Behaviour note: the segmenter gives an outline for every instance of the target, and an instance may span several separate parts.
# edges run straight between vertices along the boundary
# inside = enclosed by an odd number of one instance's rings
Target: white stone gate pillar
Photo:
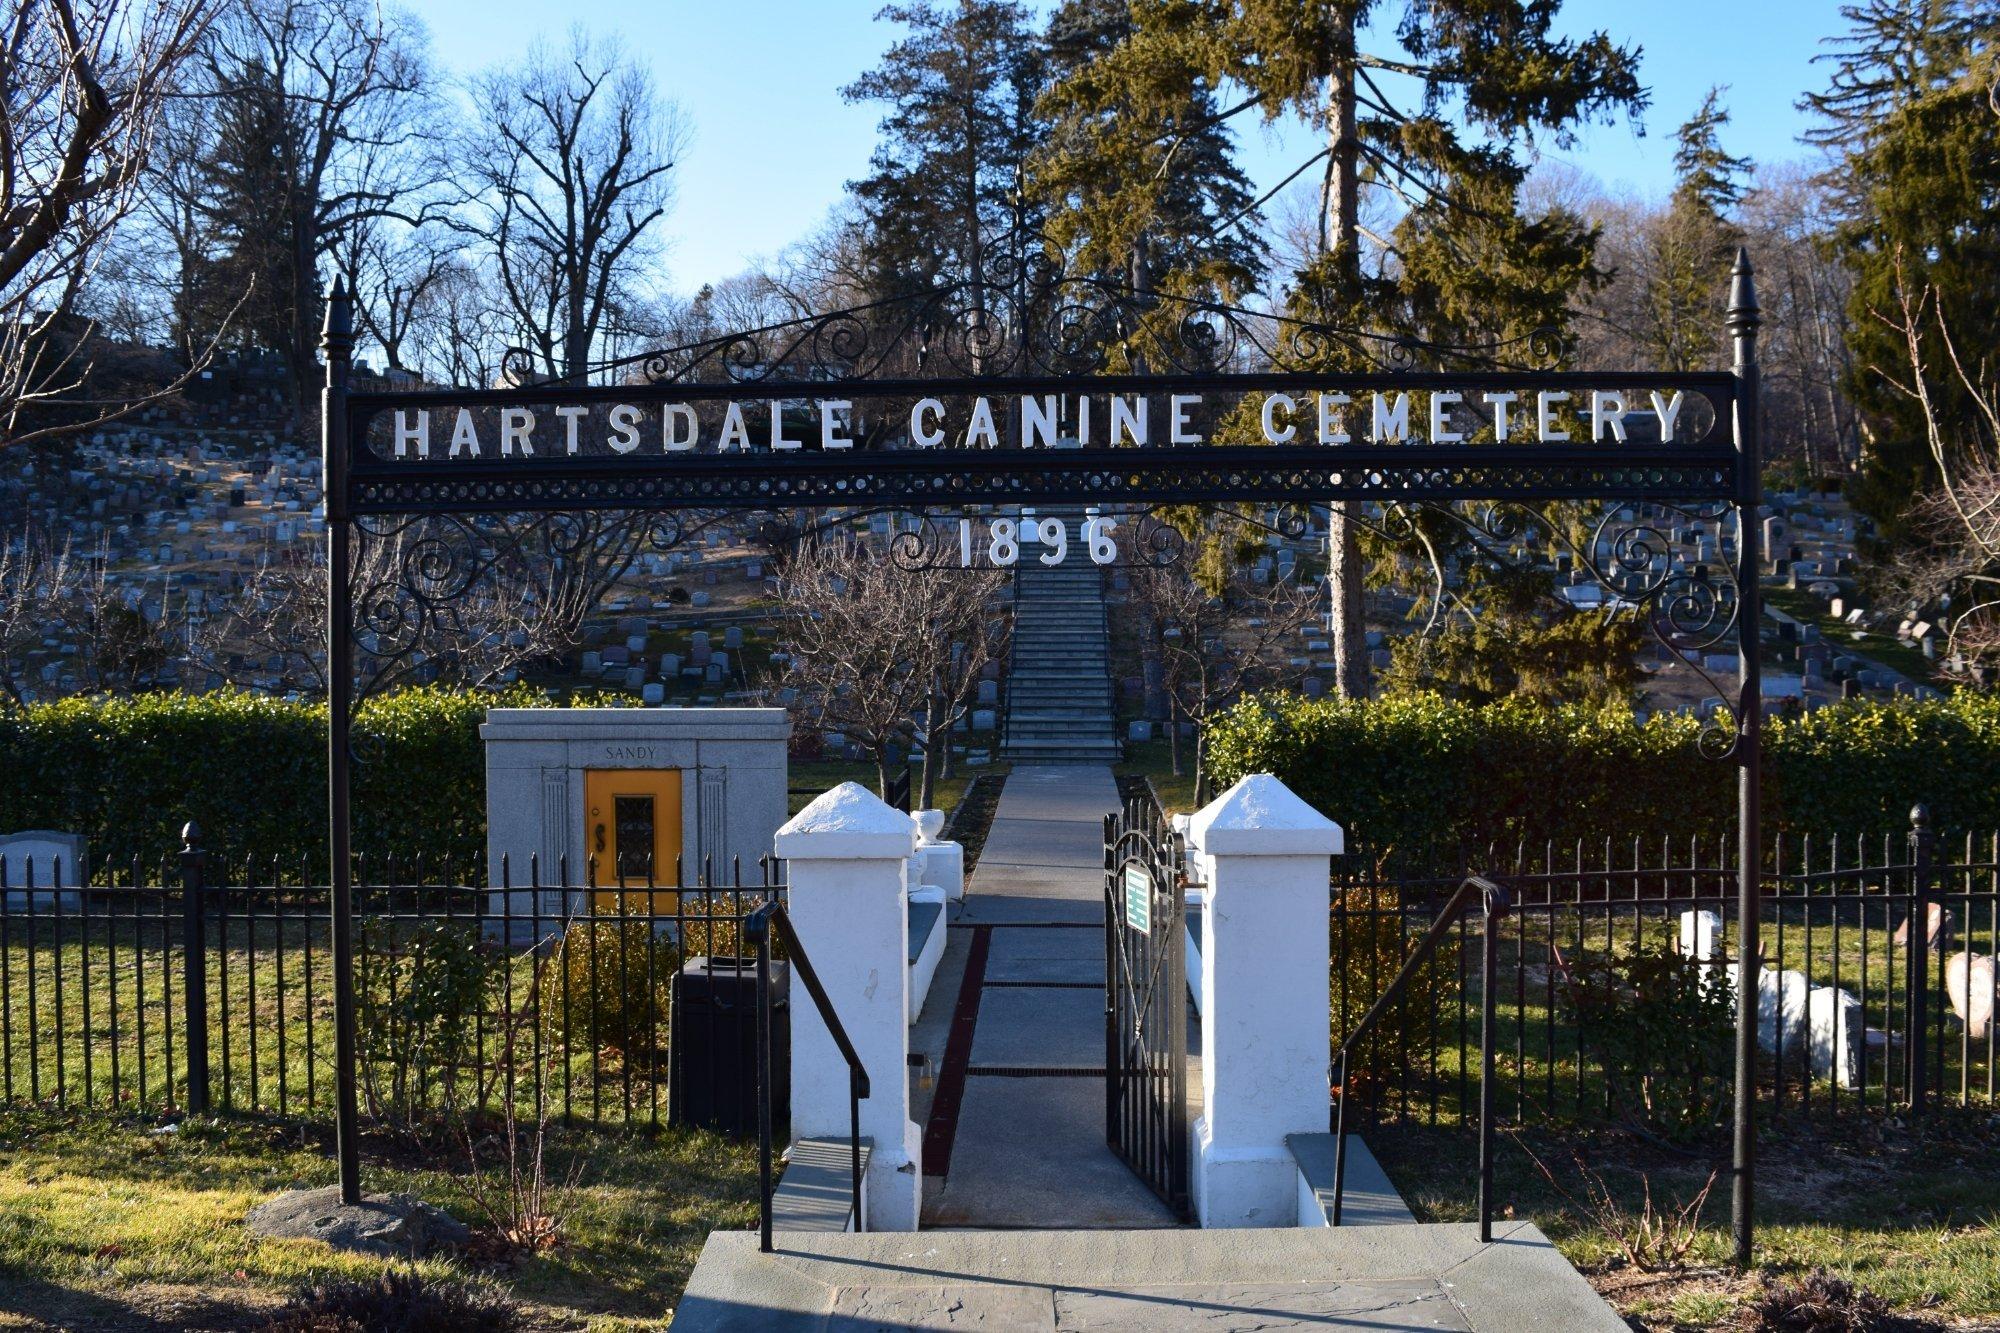
[[[1247,776],[1191,818],[1188,837],[1190,858],[1207,887],[1201,930],[1203,1114],[1194,1127],[1193,1193],[1203,1227],[1291,1226],[1296,1214],[1296,1168],[1285,1141],[1288,1134],[1327,1132],[1329,1112],[1329,950],[1330,856],[1342,850],[1342,831],[1269,774]]]
[[[917,838],[915,822],[856,783],[845,783],[821,795],[777,832],[774,852],[788,863],[788,916],[847,1035],[867,1070],[871,1095],[860,1103],[861,1134],[874,1142],[864,1185],[864,1214],[869,1231],[912,1231],[917,1228],[921,1195],[919,1128],[911,1121],[907,1059],[908,913],[906,866]],[[795,976],[791,983],[791,1131],[794,1138],[850,1138],[849,1070],[804,986]]]

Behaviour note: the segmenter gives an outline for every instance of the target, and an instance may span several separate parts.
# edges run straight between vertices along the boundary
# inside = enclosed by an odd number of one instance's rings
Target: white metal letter
[[[923,419],[927,413],[942,420],[945,405],[936,398],[925,398],[918,401],[911,409],[910,422],[910,433],[913,440],[919,447],[934,448],[944,441],[945,433],[941,426],[934,429],[926,429]]]
[[[500,452],[502,457],[511,456],[517,447],[523,456],[532,456],[534,451],[530,435],[534,427],[535,419],[533,412],[525,408],[507,407],[500,411]]]
[[[1385,407],[1384,395],[1377,391],[1373,396],[1373,425],[1371,438],[1378,444],[1391,440],[1407,440],[1409,432],[1409,397],[1407,393],[1394,394],[1393,406]]]
[[[613,450],[621,454],[629,453],[636,449],[640,441],[637,426],[640,416],[640,409],[632,405],[623,404],[613,407],[608,415],[608,421],[613,433],[608,442]]]
[[[1450,430],[1449,407],[1463,401],[1462,393],[1455,391],[1433,391],[1430,397],[1430,442],[1434,444],[1460,442],[1465,438],[1460,433]]]
[[[566,453],[570,456],[575,456],[579,452],[578,420],[588,414],[588,408],[580,406],[564,406],[555,408],[555,413],[564,420],[566,431]]]
[[[1262,408],[1261,416],[1263,435],[1267,442],[1275,444],[1289,443],[1296,435],[1296,425],[1286,424],[1281,431],[1276,422],[1276,410],[1281,405],[1287,415],[1296,410],[1296,402],[1290,396],[1280,393],[1266,395]]]
[[[404,411],[398,410],[395,415],[395,457],[405,457],[410,446],[414,445],[417,457],[425,458],[429,457],[429,443],[430,427],[428,411],[418,410],[414,427],[408,424]]]
[[[819,404],[821,419],[821,446],[823,450],[848,449],[852,447],[853,440],[838,434],[838,424],[833,413],[837,411],[851,411],[852,403],[848,400],[821,400]]]
[[[1554,404],[1568,401],[1571,395],[1566,392],[1542,391],[1537,394],[1538,428],[1538,438],[1540,442],[1559,442],[1569,440],[1568,433],[1557,428],[1554,411]]]
[[[1129,436],[1133,444],[1144,447],[1148,442],[1149,404],[1145,396],[1141,395],[1136,397],[1136,406],[1121,395],[1111,398],[1110,430],[1112,447],[1117,447],[1121,435]]]

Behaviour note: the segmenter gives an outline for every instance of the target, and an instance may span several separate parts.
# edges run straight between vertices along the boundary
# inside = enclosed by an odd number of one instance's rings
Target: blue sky
[[[837,90],[877,58],[898,30],[872,21],[880,0],[598,0],[590,5],[560,6],[537,0],[412,0],[427,24],[441,65],[463,74],[514,61],[538,35],[558,39],[579,19],[594,33],[618,36],[635,59],[650,67],[661,93],[679,103],[693,127],[693,142],[683,159],[678,207],[668,220],[667,286],[686,291],[775,252],[817,224],[869,159],[878,109],[844,104]],[[1735,116],[1725,146],[1760,161],[1781,162],[1806,155],[1796,138],[1807,122],[1792,106],[1802,91],[1823,84],[1822,70],[1810,64],[1822,38],[1839,31],[1838,0],[1567,0],[1558,24],[1571,33],[1601,28],[1644,49],[1641,74],[1654,99],[1641,136],[1625,125],[1592,128],[1574,149],[1556,155],[1616,188],[1661,195],[1671,183],[1672,133],[1712,84],[1728,85],[1727,104]],[[1301,130],[1246,128],[1239,141],[1245,169],[1268,189],[1314,150]]]

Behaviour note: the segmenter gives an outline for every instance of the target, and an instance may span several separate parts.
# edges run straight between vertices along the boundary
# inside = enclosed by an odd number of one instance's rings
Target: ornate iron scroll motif
[[[766,381],[1025,376],[1078,377],[1104,373],[1119,352],[1137,373],[1199,375],[1273,364],[1280,357],[1306,365],[1336,356],[1356,368],[1396,371],[1431,366],[1461,370],[1553,370],[1567,351],[1561,331],[1547,328],[1481,345],[1450,345],[1381,330],[1338,326],[1171,292],[1145,291],[1111,280],[1067,271],[1036,236],[1016,236],[993,247],[980,275],[946,285],[598,363],[590,369],[593,382],[754,384]],[[513,388],[556,382],[530,349],[512,348],[501,358],[505,380]]]
[[[476,650],[502,636],[527,632],[527,621],[537,615],[559,617],[573,607],[579,618],[603,590],[625,577],[642,554],[669,552],[716,520],[720,514],[556,512],[530,515],[400,515],[357,518],[351,567],[357,676],[364,696],[377,683],[421,665],[424,658]]]
[[[1548,541],[1568,552],[1576,568],[1605,595],[1612,612],[1642,615],[1651,635],[1712,688],[1722,704],[1707,717],[1697,743],[1705,758],[1733,759],[1739,736],[1739,703],[1703,663],[1702,656],[1737,633],[1740,598],[1734,564],[1723,556],[1727,524],[1734,519],[1733,507],[1723,500],[1699,505],[1650,500],[1610,504],[1587,522],[1588,534],[1580,536],[1532,505],[1511,501],[1487,501],[1466,512],[1451,505],[1426,502],[1390,504],[1378,518],[1350,510],[1349,519],[1395,548],[1420,547],[1431,572],[1431,610],[1425,633],[1454,611],[1471,613],[1449,584],[1445,557],[1427,533],[1423,515],[1445,520],[1462,531],[1480,558],[1495,561],[1520,560],[1523,545]],[[1712,555],[1688,559],[1683,550],[1706,539],[1713,542]]]

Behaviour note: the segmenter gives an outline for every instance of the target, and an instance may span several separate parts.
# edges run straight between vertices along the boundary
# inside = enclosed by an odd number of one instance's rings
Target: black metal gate
[[[1189,1216],[1189,1130],[1187,1108],[1187,997],[1185,972],[1183,847],[1152,802],[1132,801],[1105,820],[1106,1058],[1106,1133],[1112,1150],[1182,1218]]]

